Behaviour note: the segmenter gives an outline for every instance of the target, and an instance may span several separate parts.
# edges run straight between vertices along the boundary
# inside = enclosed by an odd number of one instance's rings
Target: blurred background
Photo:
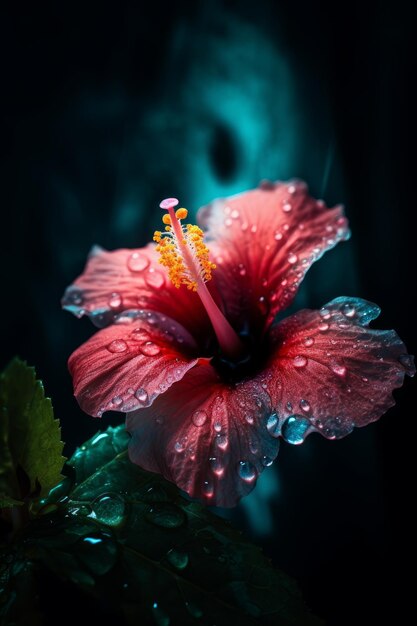
[[[416,290],[410,269],[416,230],[412,227],[414,210],[415,99],[411,95],[415,45],[411,3],[351,3],[258,1],[166,2],[155,0],[147,5],[87,3],[78,11],[72,3],[12,6],[2,12],[2,245],[1,366],[16,354],[35,366],[60,419],[68,453],[98,429],[120,422],[120,416],[106,415],[100,423],[82,413],[74,399],[66,362],[70,353],[95,330],[87,320],[78,320],[60,310],[60,299],[66,286],[82,271],[88,251],[94,243],[109,249],[145,245],[160,222],[158,203],[165,196],[177,196],[192,212],[212,199],[256,186],[261,179],[304,178],[315,196],[324,198],[329,205],[344,202],[354,235],[332,251],[310,271],[293,308],[320,306],[337,295],[358,295],[382,305],[381,328],[395,327],[411,352],[415,351],[415,308],[410,303],[410,289]],[[379,422],[336,443],[312,435],[301,448],[283,444],[276,465],[264,473],[255,492],[229,515],[276,563],[297,579],[310,606],[331,625],[375,623],[406,598],[407,577],[397,568],[408,549],[409,498],[404,489],[411,418],[415,415],[413,384],[409,381],[397,397],[399,403]]]

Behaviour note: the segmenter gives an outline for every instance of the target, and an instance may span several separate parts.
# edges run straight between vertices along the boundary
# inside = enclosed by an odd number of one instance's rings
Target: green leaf
[[[74,480],[67,478],[53,488],[21,539],[17,551],[21,560],[25,558],[40,571],[49,571],[72,598],[76,589],[96,600],[95,608],[106,607],[117,623],[190,626],[194,624],[225,626],[238,622],[240,626],[268,625],[293,626],[316,626],[322,623],[305,607],[296,583],[280,570],[274,568],[258,547],[248,542],[238,530],[200,505],[183,497],[177,487],[159,475],[147,472],[130,462],[127,453],[128,436],[123,425],[97,434],[78,449],[68,463]],[[15,596],[3,614],[4,623],[8,624],[9,615],[18,616],[26,609],[19,605],[19,596]],[[58,606],[72,601],[70,597],[54,598]]]
[[[20,502],[24,499],[46,494],[62,478],[60,473],[65,460],[62,455],[63,445],[61,441],[59,421],[54,418],[51,400],[45,397],[42,383],[36,379],[35,370],[24,362],[16,358],[8,366],[0,377],[0,491],[3,495],[5,502],[15,500]],[[1,506],[11,506],[7,503]]]

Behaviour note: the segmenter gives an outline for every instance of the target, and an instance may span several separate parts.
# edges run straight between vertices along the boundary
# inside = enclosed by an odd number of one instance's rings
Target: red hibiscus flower
[[[303,182],[269,184],[226,200],[218,200],[200,211],[199,220],[206,233],[207,248],[200,227],[181,224],[188,214],[184,208],[175,211],[176,199],[163,201],[165,232],[155,232],[155,244],[136,250],[123,249],[110,252],[94,247],[84,272],[65,293],[62,306],[79,317],[87,314],[98,327],[106,326],[73,353],[69,360],[77,400],[84,411],[98,417],[108,410],[127,413],[127,429],[132,435],[129,450],[131,460],[148,470],[161,473],[191,495],[220,506],[232,506],[254,488],[258,474],[277,457],[280,436],[292,444],[300,444],[314,431],[334,440],[379,418],[394,402],[391,391],[402,384],[405,374],[414,375],[414,364],[396,332],[369,329],[368,323],[379,315],[379,306],[357,298],[338,297],[319,310],[302,310],[278,323],[275,316],[291,303],[308,268],[328,250],[350,235],[341,206],[329,210],[322,201],[311,199]]]

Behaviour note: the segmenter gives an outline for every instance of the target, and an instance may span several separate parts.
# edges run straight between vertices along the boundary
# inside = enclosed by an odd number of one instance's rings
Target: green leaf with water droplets
[[[35,370],[24,362],[15,358],[0,376],[0,490],[2,494],[2,506],[14,506],[13,500],[20,502],[46,494],[62,478],[60,473],[65,460],[62,455],[63,445],[61,441],[59,421],[54,418],[51,400],[45,397],[42,383],[36,379]]]
[[[37,516],[26,529],[18,548],[39,570],[52,572],[54,580],[62,581],[62,597],[56,589],[53,600],[46,609],[53,614],[53,607],[68,606],[75,594],[87,594],[98,612],[102,606],[115,623],[190,626],[194,624],[226,626],[238,621],[240,626],[270,625],[293,626],[318,626],[321,622],[306,609],[296,584],[282,572],[274,568],[259,548],[245,540],[241,532],[203,507],[183,497],[177,487],[157,474],[147,472],[130,462],[127,453],[128,436],[122,425],[96,435],[79,448],[68,462],[71,476],[54,487],[42,503]]]

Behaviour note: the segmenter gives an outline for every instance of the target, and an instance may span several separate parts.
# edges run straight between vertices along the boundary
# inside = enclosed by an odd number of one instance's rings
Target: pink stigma
[[[160,208],[163,209],[167,210],[176,206],[179,204],[179,200],[176,198],[167,198],[163,200],[162,200],[160,204]]]

